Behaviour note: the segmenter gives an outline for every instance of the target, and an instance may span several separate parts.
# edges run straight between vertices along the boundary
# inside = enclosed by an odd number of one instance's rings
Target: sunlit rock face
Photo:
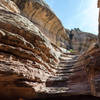
[[[91,94],[95,96],[100,97],[100,87],[99,82],[100,84],[100,78],[99,80],[100,76],[100,66],[99,68],[100,64],[100,49],[98,45],[99,44],[94,44],[96,45],[93,45],[84,53],[79,57],[80,61],[80,66],[84,66],[84,70],[85,69],[87,73],[88,81],[90,84],[90,88]]]
[[[81,53],[85,51],[93,44],[97,41],[97,36],[93,34],[81,31],[79,28],[74,28],[76,29],[70,30],[66,29],[66,32],[69,36],[69,48],[67,49],[72,49],[77,52],[81,52]]]
[[[13,98],[21,97],[30,99],[31,98],[35,97],[37,93],[46,91],[45,90],[45,83],[48,78],[49,77],[55,74],[55,70],[58,62],[58,58],[56,53],[57,47],[54,48],[51,44],[50,40],[40,31],[38,27],[31,22],[31,21],[24,17],[20,15],[20,11],[14,2],[13,2],[9,0],[8,1],[4,0],[0,0],[0,95],[4,97],[15,97]]]
[[[57,45],[60,46],[64,47],[66,48],[68,37],[66,34],[64,27],[63,28],[62,24],[55,14],[54,14],[47,4],[42,1],[44,0],[23,0],[25,1],[21,0],[11,0],[15,2],[21,11],[21,14],[29,18],[34,24],[40,28],[40,29],[51,41],[52,42]]]
[[[9,0],[0,0],[0,9],[9,10],[11,12],[16,13],[20,13],[20,11],[18,7],[17,7],[15,3]]]
[[[60,21],[56,16],[50,9],[48,5],[42,0],[0,0],[0,96],[0,100],[4,100],[2,98],[6,98],[5,100],[28,100],[36,98],[45,98],[49,99],[49,97],[66,97],[72,95],[89,95],[100,96],[99,76],[100,76],[99,72],[99,68],[100,64],[99,61],[100,51],[97,44],[93,45],[93,47],[89,48],[87,52],[80,56],[79,53],[71,53],[65,48],[69,48],[70,45],[77,51],[83,51],[87,49],[90,44],[92,44],[92,41],[96,41],[96,36],[90,34],[85,34],[79,30],[75,30],[71,31],[67,30],[67,34]],[[91,64],[95,64],[92,66],[95,67],[93,71],[91,68]],[[70,33],[74,34],[71,38]],[[92,72],[96,72],[96,74],[90,73]],[[80,46],[82,47],[79,50]],[[83,43],[82,45],[79,43]],[[64,47],[63,49],[60,47]],[[95,84],[94,82],[95,79]]]

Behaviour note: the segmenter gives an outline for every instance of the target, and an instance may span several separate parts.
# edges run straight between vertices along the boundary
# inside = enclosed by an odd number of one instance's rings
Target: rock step
[[[69,69],[65,70],[60,70],[56,73],[70,73],[74,71],[74,69]]]
[[[78,54],[72,53],[64,53],[61,55],[76,55]]]
[[[66,76],[62,77],[56,76],[57,77],[52,77],[47,80],[48,81],[57,81],[68,80],[70,78]]]
[[[57,71],[57,72],[61,70],[68,70],[73,69],[73,66],[62,67],[62,66],[58,68]]]
[[[56,73],[56,76],[60,76],[58,77],[65,76],[69,76],[74,73]]]
[[[60,64],[57,68],[58,69],[66,69],[74,67],[74,63],[73,65],[71,64],[65,66],[65,65]]]
[[[76,59],[71,59],[73,58],[69,59],[62,59],[59,61],[65,61],[66,63],[66,61],[70,62],[79,61]]]
[[[79,57],[79,55],[74,55],[68,54],[70,55],[62,54],[61,53],[61,57]]]
[[[58,69],[57,67],[57,72],[61,70],[63,71],[64,70],[71,70],[75,68],[76,67],[59,67]]]
[[[61,79],[62,78],[70,78],[67,76],[63,77],[59,77],[55,75],[55,76],[48,77],[50,78],[48,79],[55,78],[53,79],[57,78]]]
[[[72,67],[68,68],[64,67],[61,67],[57,69],[58,71],[56,72],[61,71],[63,71],[74,70],[78,68],[79,67]]]
[[[66,93],[69,89],[70,88],[65,87],[47,87],[46,89],[46,93],[51,94]]]
[[[75,64],[73,63],[74,64],[69,64],[59,63],[58,67],[71,67]]]
[[[69,74],[74,72],[71,71],[67,71],[69,72],[58,72],[55,74],[62,74],[69,75]]]
[[[64,79],[64,78],[60,79],[49,79],[47,82],[47,83],[50,82],[48,83],[53,82],[54,83],[55,82],[59,83],[60,82],[67,82],[68,80],[68,78]],[[51,84],[51,86],[52,86],[52,85]]]
[[[60,62],[59,65],[63,64],[64,65],[74,65],[76,63],[74,62]]]
[[[72,65],[74,66],[59,66],[57,69],[57,71],[62,70],[66,70],[75,69],[79,67]]]
[[[59,62],[64,63],[75,63],[79,60],[74,60],[70,59],[72,60],[62,60]]]
[[[59,59],[64,60],[68,60],[69,58],[69,60],[77,57],[78,56],[74,57],[76,56],[60,56]]]
[[[69,57],[59,57],[60,60],[71,60],[73,58]]]
[[[57,76],[56,78],[51,78],[47,80],[46,85],[48,87],[65,87],[66,86],[68,81],[69,81],[69,78],[67,77],[64,78],[64,77]]]

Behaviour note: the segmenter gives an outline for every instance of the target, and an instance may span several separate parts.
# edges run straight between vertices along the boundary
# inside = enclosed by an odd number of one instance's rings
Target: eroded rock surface
[[[92,45],[88,50],[89,51],[87,51],[81,55],[79,59],[80,59],[80,63],[77,65],[84,66],[84,70],[85,69],[87,73],[88,81],[90,84],[90,86],[91,94],[95,96],[99,96],[100,98],[100,90],[99,92],[100,88],[99,90],[100,86],[99,84],[100,80],[99,78],[100,76],[100,70],[99,65],[100,67],[100,60],[99,62],[100,58],[100,49],[98,45],[99,44],[94,44],[96,45]]]
[[[42,0],[11,0],[13,1],[7,0],[0,0],[0,97],[12,100],[22,98],[26,100],[37,98],[48,97],[62,96],[77,95],[89,95],[100,96],[99,93],[99,65],[100,67],[99,60],[99,49],[97,44],[92,47],[86,52],[81,56],[77,53],[71,53],[66,50],[66,53],[62,50],[65,50],[60,48],[63,47],[67,48],[69,42],[72,42],[72,44],[75,50],[83,51],[88,48],[90,44],[94,43],[96,40],[96,36],[91,35],[77,32],[74,30],[76,32],[73,39],[69,38],[65,31],[65,30],[60,21],[56,16],[50,9],[48,5]],[[95,61],[93,69],[91,68],[91,64],[93,64],[94,59]],[[81,50],[79,50],[81,42],[82,44]],[[74,45],[74,41],[78,44],[76,45],[75,43]],[[83,39],[81,41],[78,39]],[[92,74],[90,73],[93,72]],[[96,74],[93,73],[95,72]],[[77,37],[78,34],[78,38]]]
[[[72,49],[77,52],[83,52],[87,50],[92,44],[96,43],[97,39],[97,36],[93,34],[85,32],[83,32],[78,28],[74,28],[76,29],[70,30],[66,29],[66,32],[69,36],[69,47],[66,48],[71,49]]]
[[[51,41],[52,42],[57,45],[59,46],[66,47],[66,46],[68,43],[68,36],[66,34],[64,27],[63,28],[62,24],[55,14],[50,10],[48,5],[47,4],[42,1],[44,0],[23,0],[25,1],[21,0],[11,0],[14,1],[16,3],[21,11],[21,14],[27,17],[37,26],[41,29],[41,30]]]
[[[48,38],[30,21],[26,18],[20,15],[17,11],[11,10],[9,6],[8,6],[5,5],[10,4],[13,6],[12,4],[10,0],[6,2],[6,0],[4,1],[0,0],[0,4],[3,4],[0,7],[0,93],[4,96],[18,98],[16,97],[32,98],[37,95],[35,94],[42,91],[45,91],[45,83],[49,76],[50,76],[54,75],[56,70],[55,69],[57,65],[58,61],[58,57],[57,56],[56,51],[52,45],[51,44]],[[6,6],[7,8],[7,11],[4,7]],[[18,8],[13,8],[16,9]]]

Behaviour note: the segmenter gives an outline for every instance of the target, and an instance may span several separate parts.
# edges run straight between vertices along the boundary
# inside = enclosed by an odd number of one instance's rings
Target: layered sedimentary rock
[[[72,49],[77,52],[82,52],[87,50],[91,45],[97,41],[97,36],[93,34],[85,32],[83,32],[78,28],[74,28],[76,29],[70,30],[66,29],[66,32],[69,36],[69,46],[67,46],[68,49]]]
[[[100,87],[99,82],[100,84],[100,78],[99,80],[100,76],[100,67],[99,69],[100,63],[100,49],[98,45],[99,44],[94,44],[96,45],[92,45],[86,52],[81,55],[79,59],[80,59],[80,63],[77,65],[83,66],[85,71],[86,71],[88,79],[88,81],[90,84],[90,90],[92,95],[100,97]]]
[[[65,47],[66,48],[68,37],[66,34],[64,27],[63,28],[62,24],[55,14],[52,12],[47,4],[42,1],[44,0],[23,0],[25,1],[21,0],[11,0],[15,2],[21,11],[21,14],[27,17],[37,26],[41,29],[41,30],[51,41],[52,42],[59,46]]]
[[[19,14],[20,12],[18,8],[16,8],[15,4],[9,0],[9,1],[4,0],[0,0],[0,45],[0,96],[13,97],[17,98],[18,97],[31,98],[35,97],[37,92],[45,91],[45,83],[48,78],[49,77],[55,74],[55,70],[58,62],[58,59],[56,55],[56,51],[52,45],[51,44],[48,38],[30,21],[26,18],[22,16]],[[5,5],[10,4],[7,6]],[[12,11],[11,6],[13,9]],[[14,5],[15,8],[13,8]]]
[[[0,9],[9,10],[11,12],[16,13],[20,13],[20,10],[19,9],[14,2],[7,0],[0,0]]]
[[[71,39],[70,34],[66,34],[66,33],[60,21],[50,9],[48,5],[41,0],[0,0],[0,97],[12,100],[22,98],[26,100],[36,98],[40,98],[44,97],[44,98],[60,96],[78,95],[82,94],[83,95],[92,95],[99,96],[99,68],[100,64],[99,63],[99,49],[97,43],[81,56],[77,53],[71,53],[66,50],[65,54],[59,46],[67,48],[70,45],[72,45],[76,51],[83,51],[89,47],[89,45],[96,41],[96,36],[91,35],[82,33],[82,34],[78,31],[73,30],[72,33],[75,34]],[[80,50],[80,43],[84,42]],[[74,41],[79,43],[79,45],[74,44]],[[79,40],[81,37],[82,41]],[[68,36],[70,37],[68,40]],[[83,46],[86,45],[88,46]]]

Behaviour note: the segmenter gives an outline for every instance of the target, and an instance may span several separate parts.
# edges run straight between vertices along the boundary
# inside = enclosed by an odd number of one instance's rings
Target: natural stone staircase
[[[67,85],[70,80],[70,77],[73,73],[75,71],[73,67],[74,67],[75,63],[77,62],[78,56],[79,55],[68,53],[70,54],[67,53],[65,53],[61,55],[59,59],[60,59],[59,66],[58,64],[56,75],[51,77],[49,77],[49,80],[48,78],[46,85],[47,89],[46,93],[47,91],[47,94],[59,94],[68,92],[70,90]]]

